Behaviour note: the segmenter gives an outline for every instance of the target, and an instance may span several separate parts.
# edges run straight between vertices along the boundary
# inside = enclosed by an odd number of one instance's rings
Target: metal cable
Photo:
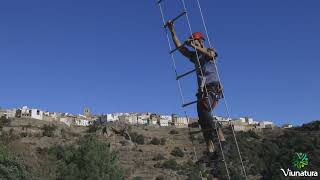
[[[202,21],[202,23],[204,27],[206,35],[208,42],[210,48],[213,48],[208,32],[205,20],[203,14],[202,8],[201,7],[200,2],[201,1],[197,0],[197,4],[199,9]],[[224,93],[224,90],[218,69],[217,65],[215,62],[215,66],[217,74],[218,79],[221,85],[223,96],[224,94],[224,102],[227,113],[228,120],[230,117],[231,119],[229,108],[226,97]],[[235,141],[238,153],[241,163],[241,164],[245,178],[247,179],[247,176],[246,171],[244,166],[243,161],[239,147],[238,143],[234,129],[233,125],[231,125],[233,134]]]

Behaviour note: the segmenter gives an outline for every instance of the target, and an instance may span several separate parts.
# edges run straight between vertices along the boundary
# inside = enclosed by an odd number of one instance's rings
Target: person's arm
[[[185,56],[190,59],[191,57],[192,59],[192,53],[188,48],[184,47],[182,43],[180,41],[176,33],[174,28],[173,23],[172,21],[168,21],[167,26],[168,24],[168,28],[171,33],[172,38],[175,45],[181,53]]]
[[[187,42],[188,42],[187,45],[193,48],[198,52],[206,56],[211,60],[215,60],[217,56],[217,54],[215,50],[211,48],[205,48],[198,46],[195,45],[192,40],[189,39]]]

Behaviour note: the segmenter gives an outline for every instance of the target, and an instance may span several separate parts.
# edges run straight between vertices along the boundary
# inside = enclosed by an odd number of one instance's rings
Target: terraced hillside
[[[192,136],[194,147],[189,134],[189,129],[164,128],[143,126],[131,126],[113,123],[95,127],[69,127],[57,122],[49,122],[27,119],[15,119],[9,122],[2,121],[0,134],[0,179],[136,179],[202,179],[227,179],[226,164],[231,179],[244,179],[238,154],[232,133],[228,127],[224,129],[228,143],[224,147],[225,161],[222,161],[221,152],[219,158],[205,163],[208,159],[204,156],[205,144],[200,133]],[[285,179],[279,168],[292,168],[291,157],[297,152],[306,152],[309,156],[310,161],[306,169],[320,171],[318,164],[320,160],[320,127],[318,121],[298,128],[286,130],[276,129],[259,132],[242,132],[237,134],[241,154],[248,179]],[[200,130],[192,127],[191,131]],[[193,155],[195,150],[197,156]]]

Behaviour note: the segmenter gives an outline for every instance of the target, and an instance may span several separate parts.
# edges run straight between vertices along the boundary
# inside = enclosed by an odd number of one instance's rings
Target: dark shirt
[[[215,65],[215,60],[210,60],[210,57],[204,55],[200,53],[198,53],[199,57],[199,60],[203,75],[201,73],[198,64],[198,59],[195,51],[193,54],[193,56],[190,60],[191,62],[195,64],[198,83],[199,87],[201,86],[202,80],[203,79],[205,79],[205,85],[212,83],[215,83],[219,81],[217,71]],[[203,78],[204,75],[205,78]]]

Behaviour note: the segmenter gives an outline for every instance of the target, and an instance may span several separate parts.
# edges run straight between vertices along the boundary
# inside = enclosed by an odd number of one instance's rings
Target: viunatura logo
[[[301,169],[308,165],[308,161],[309,161],[307,153],[295,153],[294,157],[293,158],[293,166],[299,169]]]
[[[304,172],[302,169],[309,164],[309,160],[308,155],[307,153],[303,153],[299,152],[300,153],[295,153],[295,154],[292,161],[293,166],[300,170],[301,171],[293,171],[288,168],[287,168],[286,172],[284,169],[279,169],[283,172],[284,176],[301,177],[316,177],[318,176],[318,172],[316,171],[308,171],[304,170]]]

